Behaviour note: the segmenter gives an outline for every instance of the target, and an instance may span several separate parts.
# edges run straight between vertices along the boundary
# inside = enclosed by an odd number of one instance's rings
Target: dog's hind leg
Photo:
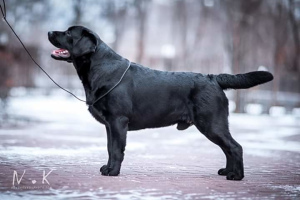
[[[243,151],[241,145],[236,142],[232,137],[229,131],[228,124],[228,100],[223,92],[220,88],[216,87],[209,87],[207,90],[197,91],[193,94],[195,94],[192,99],[193,105],[192,109],[193,117],[193,122],[200,132],[204,134],[208,139],[219,146],[223,151],[226,157],[226,168],[223,168],[218,171],[218,175],[226,175],[228,180],[240,180],[244,177],[243,158]]]
[[[107,136],[107,143],[108,153],[109,157],[107,165],[102,166],[100,170],[100,171],[102,175],[111,176],[117,176],[120,172],[122,162],[124,158],[124,154],[126,143],[126,138],[128,127],[128,119],[124,117],[118,117],[118,118],[111,120],[109,120],[107,126],[106,124]]]
[[[224,121],[220,122],[220,118],[219,120],[218,117],[214,117],[210,120],[205,119],[205,123],[201,123],[204,118],[200,117],[196,122],[195,120],[195,125],[198,129],[201,132],[211,141],[219,146],[223,151],[226,157],[226,168],[223,168],[218,171],[218,175],[226,175],[228,180],[239,180],[243,179],[244,175],[243,160],[243,153],[242,146],[235,141],[232,137],[228,129],[228,125]]]
[[[194,122],[199,131],[205,135],[208,139],[219,146],[223,151],[226,157],[226,168],[223,168],[218,171],[218,175],[227,175],[227,180],[239,180],[243,179],[244,175],[243,160],[243,153],[242,146],[235,141],[232,137],[228,129],[227,116],[223,116],[219,114],[214,114],[210,113],[209,116],[201,115],[195,116],[195,120]]]

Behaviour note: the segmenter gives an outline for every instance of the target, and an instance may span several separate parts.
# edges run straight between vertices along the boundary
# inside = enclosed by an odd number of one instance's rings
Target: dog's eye
[[[70,32],[68,30],[66,33],[67,36],[71,36]]]

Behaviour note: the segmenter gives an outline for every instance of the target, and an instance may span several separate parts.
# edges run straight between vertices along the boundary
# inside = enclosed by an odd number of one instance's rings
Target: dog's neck
[[[95,99],[108,90],[116,83],[122,74],[122,72],[126,69],[127,61],[115,52],[109,47],[105,43],[101,42],[97,47],[95,52],[91,54],[81,56],[81,57],[73,59],[73,63],[78,75],[82,82],[86,94],[86,98],[87,104],[91,104]],[[120,62],[123,63],[124,61],[124,70],[122,64],[120,68]]]

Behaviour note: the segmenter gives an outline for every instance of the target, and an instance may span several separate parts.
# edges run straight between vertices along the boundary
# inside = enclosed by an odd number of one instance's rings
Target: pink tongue
[[[56,56],[57,57],[61,57],[66,58],[70,57],[70,55],[68,51],[69,50],[63,49],[57,49],[52,51],[52,55]]]

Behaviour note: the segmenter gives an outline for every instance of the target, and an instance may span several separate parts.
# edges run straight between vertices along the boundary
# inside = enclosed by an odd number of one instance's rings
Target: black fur
[[[204,75],[199,73],[183,72],[171,72],[154,70],[132,62],[130,67],[121,83],[111,92],[93,106],[89,106],[89,111],[98,121],[106,126],[107,134],[107,145],[109,158],[106,165],[102,166],[100,170],[103,175],[115,176],[119,174],[125,151],[127,131],[168,126],[176,124],[179,130],[183,130],[194,124],[209,140],[221,147],[226,156],[226,168],[219,169],[218,174],[227,176],[228,180],[241,180],[244,176],[242,148],[232,137],[228,128],[228,101],[222,89],[229,88],[247,88],[271,80],[272,75],[266,72],[253,72],[242,75]],[[82,82],[85,90],[88,105],[92,104],[98,97],[102,95],[116,84],[128,66],[129,62],[117,54],[102,41],[96,34],[84,27],[74,26],[63,32],[49,32],[49,40],[55,47],[66,49],[71,53],[71,57],[63,60],[73,63]]]
[[[271,73],[264,71],[254,71],[256,72],[251,72],[243,74],[232,75],[228,74],[221,74],[216,76],[216,79],[218,83],[221,87],[223,89],[245,89],[261,84],[268,82],[272,80],[273,80],[273,76]]]

